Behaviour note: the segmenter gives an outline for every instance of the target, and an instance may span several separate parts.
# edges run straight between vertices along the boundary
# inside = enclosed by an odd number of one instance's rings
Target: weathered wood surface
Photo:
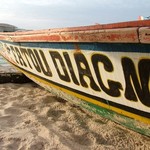
[[[142,43],[148,43],[146,44],[150,43],[150,27],[143,27],[144,28],[140,28],[139,32],[140,34],[139,35],[141,44]]]
[[[45,30],[29,31],[22,32],[4,33],[0,33],[0,39],[3,40],[7,40],[13,42],[91,42],[112,43],[148,43],[150,42],[149,31],[150,24],[150,20],[146,20],[142,21],[139,21],[127,22],[111,24],[101,25],[86,26],[80,27],[76,27],[57,29],[49,29]]]

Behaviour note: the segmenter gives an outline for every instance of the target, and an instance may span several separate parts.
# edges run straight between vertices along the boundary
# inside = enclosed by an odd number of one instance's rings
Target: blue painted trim
[[[43,48],[56,49],[73,50],[78,48],[79,49],[84,50],[97,51],[114,52],[129,52],[146,53],[150,53],[150,44],[130,43],[95,43],[77,43],[69,42],[65,43],[61,42],[54,43],[56,42],[31,42],[13,43],[5,41],[3,41],[3,42],[11,44],[18,46],[30,47],[35,48]]]

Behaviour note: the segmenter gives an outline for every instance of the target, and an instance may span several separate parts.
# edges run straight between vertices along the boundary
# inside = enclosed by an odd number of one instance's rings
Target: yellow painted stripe
[[[51,87],[53,87],[64,92],[74,96],[78,98],[86,101],[99,106],[113,111],[119,114],[126,116],[130,118],[133,118],[137,120],[141,121],[145,123],[150,124],[150,119],[142,116],[140,116],[136,114],[126,111],[116,107],[105,104],[95,100],[91,98],[85,96],[78,93],[73,92],[64,88],[60,87],[49,82],[40,78],[29,73],[25,71],[24,71],[16,66],[15,66],[16,68],[25,74],[33,78],[38,81],[50,86]]]

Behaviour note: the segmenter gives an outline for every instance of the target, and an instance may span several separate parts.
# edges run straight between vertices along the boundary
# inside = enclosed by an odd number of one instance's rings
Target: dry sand
[[[54,96],[38,86],[33,83],[28,84],[0,84],[0,150],[66,150],[139,150],[146,150],[150,149],[150,138],[129,130],[111,121],[94,114],[81,109],[80,108],[70,104],[67,102]]]

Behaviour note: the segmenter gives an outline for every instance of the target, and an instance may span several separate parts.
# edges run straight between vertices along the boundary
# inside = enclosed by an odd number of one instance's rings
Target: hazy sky
[[[150,0],[0,0],[0,23],[8,23],[16,26],[21,28],[30,29],[43,29],[59,27],[79,26],[86,25],[92,25],[98,23],[100,24],[105,23],[119,22],[126,21],[137,20],[138,16],[141,15],[145,17],[150,16]]]

